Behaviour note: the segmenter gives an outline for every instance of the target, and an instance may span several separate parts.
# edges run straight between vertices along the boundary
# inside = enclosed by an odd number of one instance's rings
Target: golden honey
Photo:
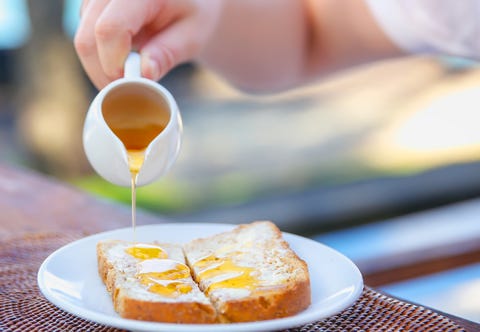
[[[102,103],[102,114],[107,124],[124,145],[127,150],[144,150],[156,136],[164,130],[170,119],[170,115],[167,103],[155,91],[144,87],[131,85],[116,88],[109,92]]]
[[[182,294],[186,294],[192,290],[192,286],[188,283],[180,279],[190,278],[190,269],[185,265],[178,262],[172,264],[172,261],[162,260],[156,260],[154,263],[156,270],[143,273],[139,272],[136,276],[142,284],[148,286],[148,291],[161,295],[171,297],[176,297]]]
[[[241,266],[236,264],[229,257],[218,257],[212,254],[197,261],[197,262],[193,265],[201,270],[198,274],[198,278],[203,280],[225,275],[230,275],[230,277],[210,284],[205,291],[207,294],[216,289],[225,288],[239,288],[253,290],[259,286],[259,280],[251,274],[255,269],[251,267]]]
[[[129,167],[130,172],[135,176],[139,173],[142,166],[144,162],[145,154],[145,149],[141,150],[127,150],[127,155]]]
[[[155,283],[148,288],[150,292],[154,293],[168,297],[176,297],[181,294],[185,294],[189,293],[192,289],[192,286],[189,284],[181,282],[172,282],[167,284]]]
[[[144,260],[149,259],[159,258],[162,259],[168,258],[168,254],[160,247],[150,246],[133,246],[126,248],[126,252],[130,255],[138,259]]]
[[[137,275],[139,279],[143,281],[155,279],[158,280],[173,280],[182,279],[190,277],[190,272],[188,268],[184,265],[179,263],[173,269],[169,269],[164,271],[157,271],[145,273],[140,273]]]

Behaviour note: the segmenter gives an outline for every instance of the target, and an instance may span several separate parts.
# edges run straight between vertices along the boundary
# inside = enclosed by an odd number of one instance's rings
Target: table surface
[[[25,233],[46,232],[66,232],[73,231],[88,234],[130,226],[131,221],[130,208],[92,197],[58,180],[26,170],[0,164],[0,241]],[[464,327],[468,331],[480,331],[480,325],[457,317],[436,311],[431,310],[449,318],[459,325]],[[160,217],[141,212],[138,218],[139,224],[165,223],[167,220]]]

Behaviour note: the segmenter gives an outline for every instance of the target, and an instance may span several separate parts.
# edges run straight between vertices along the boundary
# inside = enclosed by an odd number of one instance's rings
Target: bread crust
[[[115,270],[112,264],[107,260],[107,256],[105,250],[106,250],[105,246],[100,243],[98,243],[96,248],[97,254],[98,271],[100,276],[102,280],[106,286],[108,292],[112,294],[112,290],[114,289],[115,277]],[[118,241],[112,241],[113,243]]]
[[[121,316],[125,318],[149,321],[154,321],[170,323],[201,324],[208,324],[217,322],[217,315],[213,306],[195,302],[149,302],[123,296],[122,292],[120,289],[115,299],[114,306]]]
[[[219,321],[227,323],[234,322],[247,322],[273,319],[291,316],[296,314],[307,308],[311,302],[311,297],[310,284],[309,280],[298,282],[291,287],[279,291],[266,293],[253,297],[240,300],[234,300],[226,301],[222,307],[218,308],[219,312]]]

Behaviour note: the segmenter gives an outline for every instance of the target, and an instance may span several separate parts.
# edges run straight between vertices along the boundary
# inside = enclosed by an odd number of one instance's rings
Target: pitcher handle
[[[125,62],[124,73],[124,77],[127,78],[137,78],[141,77],[141,57],[139,53],[135,52],[131,52],[128,56]]]

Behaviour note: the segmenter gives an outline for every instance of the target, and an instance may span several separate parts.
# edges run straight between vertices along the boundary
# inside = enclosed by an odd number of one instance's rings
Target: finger
[[[90,1],[91,0],[84,0],[81,5],[80,10],[80,17],[82,17],[85,10],[87,8]]]
[[[74,42],[76,51],[83,66],[86,72],[96,87],[100,89],[110,82],[110,81],[104,73],[98,57],[94,28],[98,18],[105,7],[108,4],[109,0],[97,0],[95,1],[89,1],[84,8],[83,14],[78,28],[76,33]]]
[[[200,44],[192,22],[187,20],[182,20],[172,25],[167,29],[153,38],[141,48],[142,60],[142,75],[153,80],[158,80],[162,77],[169,71],[179,64],[190,60],[199,52]]]
[[[95,35],[100,62],[105,73],[111,79],[115,79],[123,76],[123,66],[126,58],[132,47],[132,39],[142,28],[150,23],[159,11],[162,5],[162,1],[157,1],[143,0],[142,5],[135,4],[130,0],[112,0],[107,6],[99,18],[95,28]]]

